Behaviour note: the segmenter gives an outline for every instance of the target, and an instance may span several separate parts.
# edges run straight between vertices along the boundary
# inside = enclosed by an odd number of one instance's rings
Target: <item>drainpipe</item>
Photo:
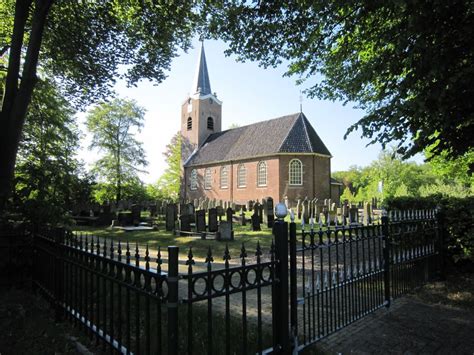
[[[230,200],[232,204],[233,202],[233,187],[234,187],[233,183],[234,179],[233,178],[234,174],[233,165],[233,161],[230,161],[231,172],[230,183]]]

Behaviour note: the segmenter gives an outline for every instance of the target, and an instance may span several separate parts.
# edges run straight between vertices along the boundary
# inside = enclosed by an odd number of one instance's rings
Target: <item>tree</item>
[[[52,223],[63,219],[65,213],[78,197],[77,192],[85,189],[82,167],[74,153],[79,147],[79,133],[74,116],[75,112],[71,106],[59,93],[51,81],[40,81],[33,95],[18,154],[18,161],[15,171],[13,202],[12,209],[20,212],[23,217],[31,221]]]
[[[168,165],[164,172],[158,180],[156,188],[160,191],[162,196],[173,200],[177,200],[179,196],[181,179],[181,135],[179,131],[172,138],[170,142],[166,147],[166,150],[163,154]]]
[[[165,77],[165,70],[169,69],[171,59],[175,56],[178,48],[189,49],[191,39],[200,21],[200,2],[182,1],[159,4],[153,1],[99,1],[3,0],[0,4],[0,57],[8,56],[7,66],[0,65],[0,71],[6,71],[5,85],[0,92],[2,96],[0,119],[0,216],[10,193],[18,148],[26,116],[37,79],[39,65],[44,75],[55,79],[57,85],[68,95],[70,100],[81,106],[108,96],[116,79],[124,77],[131,86],[143,77],[160,83]]]
[[[377,2],[357,1],[264,1],[244,2],[236,0],[210,8],[210,36],[223,38],[230,46],[228,53],[235,53],[243,60],[247,59],[259,61],[264,67],[280,65],[284,60],[289,61],[287,75],[297,75],[299,83],[309,84],[305,92],[311,97],[357,103],[367,114],[348,129],[347,134],[361,128],[362,135],[385,146],[397,142],[397,151],[406,158],[431,146],[432,157],[445,153],[448,158],[461,156],[473,149],[474,125],[474,72],[472,63],[474,54],[474,8],[471,1],[462,0],[444,1],[421,0],[417,1],[381,1]]]
[[[115,200],[117,203],[121,200],[123,187],[139,180],[137,175],[141,170],[138,168],[148,165],[142,145],[135,137],[135,133],[140,131],[143,125],[144,113],[144,109],[138,106],[136,102],[132,100],[120,99],[115,99],[110,102],[104,102],[94,107],[89,113],[87,117],[87,128],[93,135],[90,149],[96,148],[104,154],[95,164],[94,171],[106,182],[110,184]]]

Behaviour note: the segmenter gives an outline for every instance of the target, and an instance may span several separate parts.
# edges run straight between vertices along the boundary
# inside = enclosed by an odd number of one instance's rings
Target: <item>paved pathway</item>
[[[442,305],[432,304],[420,301],[412,296],[408,296],[395,300],[390,309],[382,309],[353,324],[345,329],[323,340],[319,344],[320,349],[331,354],[339,353],[344,354],[468,354],[474,354],[474,311]]]

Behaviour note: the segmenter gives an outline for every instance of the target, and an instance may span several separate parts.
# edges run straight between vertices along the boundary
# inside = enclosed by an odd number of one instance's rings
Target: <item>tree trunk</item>
[[[36,1],[33,16],[29,42],[23,67],[21,83],[18,88],[21,53],[26,22],[32,0],[17,0],[15,11],[14,26],[7,75],[4,100],[0,117],[0,217],[5,210],[7,201],[11,193],[17,152],[26,115],[36,81],[36,74],[40,49],[47,15],[53,0]]]

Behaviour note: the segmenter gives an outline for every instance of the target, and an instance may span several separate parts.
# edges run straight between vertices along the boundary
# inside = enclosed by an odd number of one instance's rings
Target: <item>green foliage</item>
[[[396,209],[400,210],[415,209],[431,209],[440,208],[441,217],[444,228],[444,236],[445,246],[447,249],[448,255],[455,263],[467,260],[474,262],[474,196],[459,198],[438,194],[422,198],[418,197],[388,198],[384,203],[387,209]]]
[[[123,196],[123,191],[127,186],[132,187],[137,185],[139,168],[148,165],[141,143],[135,137],[136,132],[139,132],[143,125],[144,111],[134,100],[115,99],[112,101],[99,104],[90,111],[87,117],[87,128],[93,134],[90,149],[96,148],[103,156],[95,162],[94,171],[106,184],[106,189],[100,188],[100,193],[96,194],[96,199],[113,199],[118,202]]]
[[[432,154],[438,155],[444,152],[451,157],[461,156],[473,148],[474,124],[474,100],[467,99],[474,96],[472,56],[474,52],[474,9],[471,2],[463,0],[443,1],[420,0],[415,2],[405,1],[289,1],[283,0],[251,2],[235,0],[213,6],[210,10],[210,36],[222,38],[230,44],[227,53],[236,53],[240,59],[257,61],[264,67],[280,65],[284,60],[289,62],[286,75],[294,75],[307,86],[306,93],[311,97],[357,103],[358,107],[366,111],[366,115],[347,130],[347,134],[358,129],[373,142],[379,141],[383,146],[398,142],[397,151],[407,157],[422,151],[432,145]]]
[[[138,202],[146,201],[150,199],[147,188],[138,178],[129,180],[122,184],[121,189],[121,199],[126,200]],[[110,201],[115,201],[116,197],[116,186],[108,183],[100,182],[95,185],[92,192],[94,201],[100,204],[110,203]]]
[[[170,143],[166,146],[166,150],[163,154],[168,165],[164,172],[159,179],[156,185],[154,185],[154,189],[159,192],[158,194],[160,197],[176,201],[179,197],[181,178],[181,136],[179,132],[172,137]]]
[[[341,198],[354,202],[366,201],[374,197],[382,200],[387,198],[409,196],[427,196],[435,194],[457,197],[471,196],[474,192],[474,181],[467,168],[455,170],[460,165],[467,167],[467,162],[443,161],[441,157],[437,157],[428,163],[420,164],[403,161],[401,156],[393,152],[382,151],[377,160],[364,168],[353,166],[347,171],[334,172],[333,177],[345,184]],[[380,192],[380,181],[384,186]]]
[[[13,209],[21,213],[23,217],[30,221],[55,223],[62,220],[65,213],[71,205],[79,200],[88,199],[87,192],[87,187],[90,183],[84,175],[82,168],[74,153],[79,147],[79,139],[80,135],[74,117],[74,111],[69,104],[58,92],[52,82],[46,81],[40,81],[34,94],[28,115],[18,155],[18,160],[15,172],[15,189],[13,195]]]

